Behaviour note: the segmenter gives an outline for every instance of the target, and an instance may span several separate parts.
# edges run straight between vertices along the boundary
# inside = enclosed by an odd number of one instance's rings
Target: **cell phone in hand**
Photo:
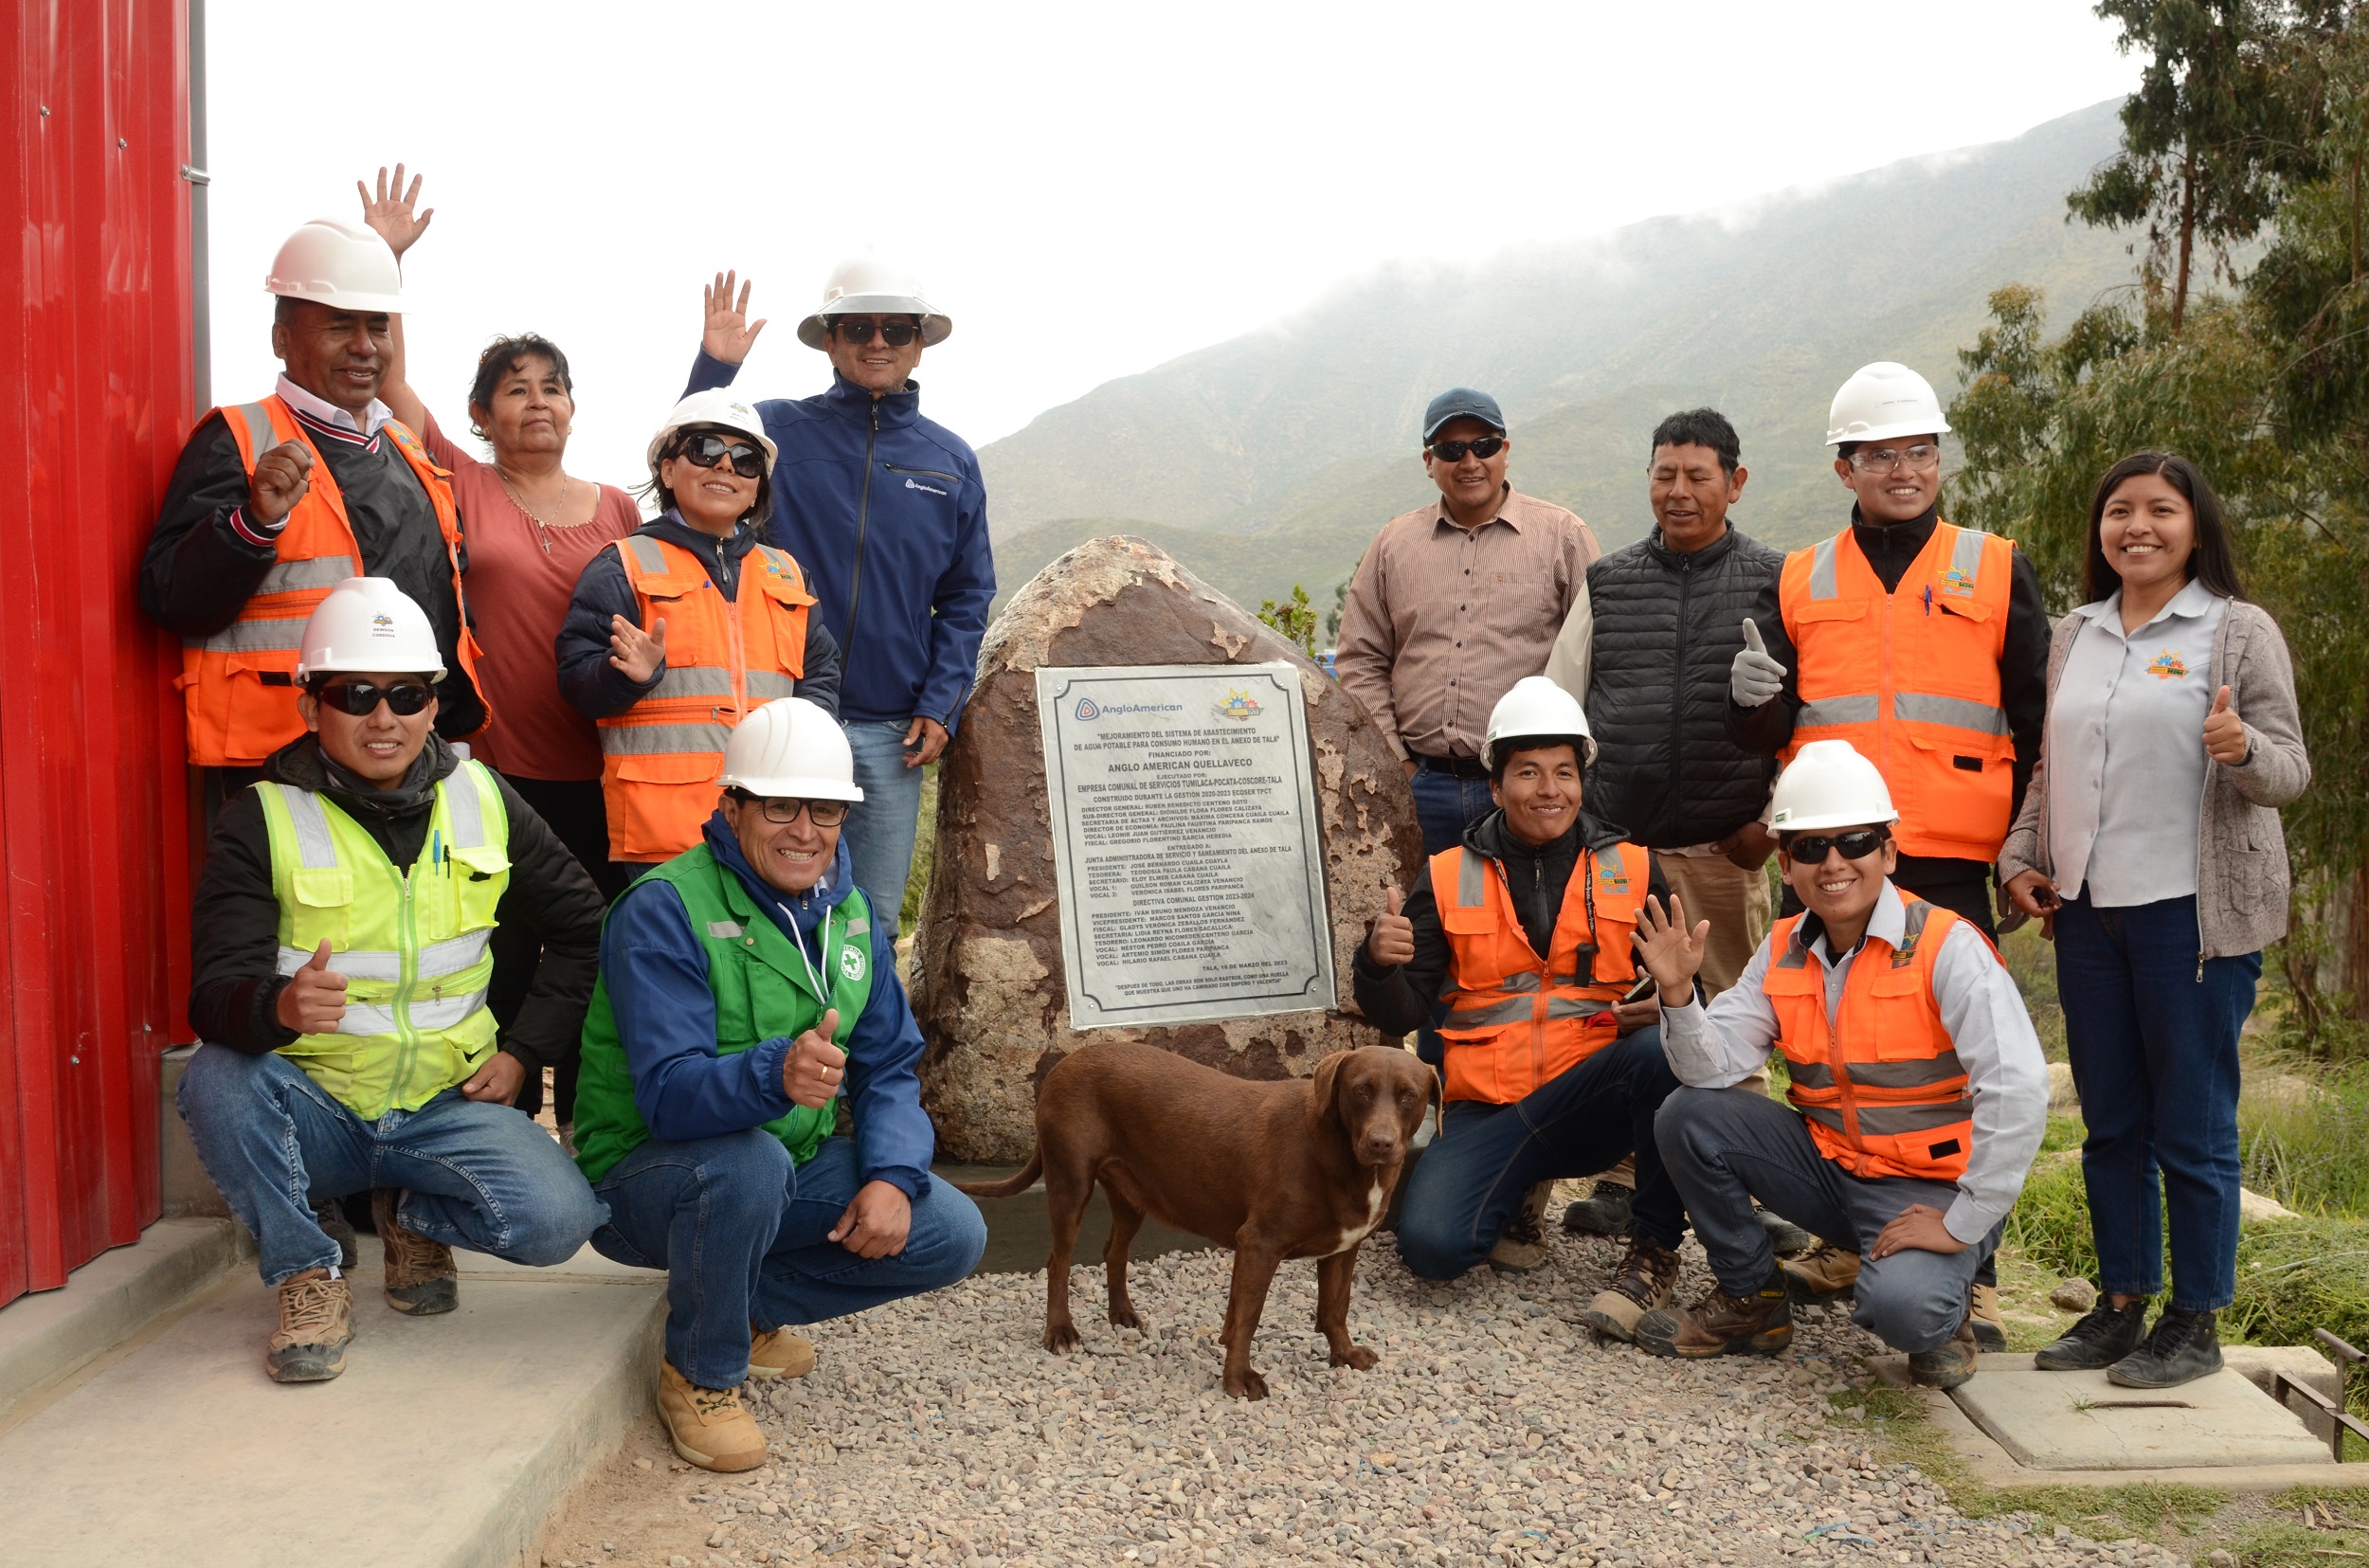
[[[1623,1005],[1634,1003],[1642,1000],[1650,993],[1656,989],[1658,983],[1649,972],[1640,976],[1636,984],[1620,999]]]

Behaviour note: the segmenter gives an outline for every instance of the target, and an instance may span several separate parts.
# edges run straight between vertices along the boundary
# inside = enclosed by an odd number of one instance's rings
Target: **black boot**
[[[2107,1369],[2109,1381],[2119,1386],[2148,1389],[2168,1388],[2183,1384],[2219,1370],[2224,1362],[2217,1341],[2215,1311],[2187,1311],[2167,1306],[2140,1347]]]
[[[2034,1354],[2034,1367],[2053,1371],[2093,1370],[2111,1366],[2132,1353],[2144,1338],[2147,1299],[2140,1296],[2119,1309],[2109,1305],[2110,1298],[2104,1298],[2062,1336]]]
[[[1598,1181],[1588,1198],[1575,1201],[1567,1206],[1562,1217],[1562,1226],[1567,1233],[1619,1236],[1628,1234],[1632,1218],[1634,1193],[1632,1189],[1611,1181]]]

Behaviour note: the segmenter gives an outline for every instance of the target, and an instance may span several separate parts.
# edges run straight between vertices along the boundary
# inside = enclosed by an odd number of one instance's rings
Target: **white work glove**
[[[1780,694],[1786,671],[1784,666],[1768,655],[1758,628],[1752,619],[1746,617],[1742,622],[1745,646],[1736,654],[1731,663],[1730,697],[1739,708],[1756,709]]]

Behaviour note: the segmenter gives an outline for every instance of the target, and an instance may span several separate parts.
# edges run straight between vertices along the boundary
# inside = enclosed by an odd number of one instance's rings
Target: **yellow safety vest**
[[[332,968],[348,982],[345,1016],[335,1033],[303,1036],[280,1049],[326,1091],[365,1120],[375,1121],[392,1109],[413,1110],[474,1073],[494,1052],[496,1024],[485,1001],[493,964],[489,946],[497,906],[509,880],[508,820],[497,785],[485,764],[467,760],[436,786],[429,826],[415,865],[399,872],[370,834],[328,797],[273,782],[258,783],[267,826],[279,925],[279,974],[293,975],[328,940]]]

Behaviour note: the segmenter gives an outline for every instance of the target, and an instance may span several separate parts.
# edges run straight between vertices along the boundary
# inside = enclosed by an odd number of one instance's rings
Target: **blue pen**
[[[441,870],[443,859],[441,838],[441,830],[436,830],[431,836],[431,864]]]
[[[1924,591],[1924,606],[1926,615],[1930,616],[1933,601],[1933,592],[1931,587],[1928,584]]]

